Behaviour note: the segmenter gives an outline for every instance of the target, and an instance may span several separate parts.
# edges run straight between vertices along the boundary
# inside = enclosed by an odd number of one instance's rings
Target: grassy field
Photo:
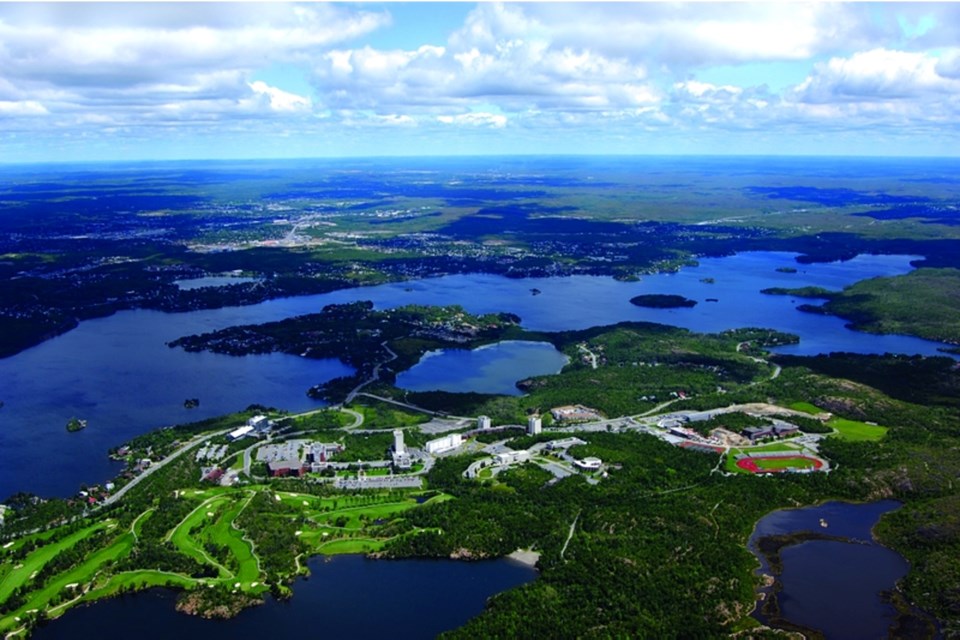
[[[0,635],[19,630],[33,611],[43,611],[47,617],[56,617],[80,602],[90,602],[122,592],[160,586],[190,589],[203,585],[234,587],[249,595],[261,593],[268,588],[256,550],[235,522],[259,492],[266,491],[286,506],[297,508],[289,518],[306,518],[298,534],[305,555],[378,552],[389,540],[422,532],[402,524],[403,513],[418,506],[417,493],[386,492],[322,497],[292,492],[274,492],[269,486],[261,485],[241,489],[217,487],[180,491],[179,498],[195,506],[156,542],[169,542],[178,552],[217,569],[217,578],[197,578],[173,572],[146,568],[115,572],[113,563],[129,555],[149,528],[142,525],[157,515],[154,506],[129,519],[124,527],[118,527],[117,519],[107,518],[68,534],[61,528],[26,537],[0,551],[0,603],[8,600],[21,586],[27,589],[20,604],[0,617]],[[67,566],[37,583],[31,582],[49,562],[92,536],[99,536],[73,566]],[[30,541],[42,545],[14,561],[10,556]],[[453,499],[447,494],[435,494],[425,504]]]
[[[732,448],[727,456],[724,466],[725,471],[732,473],[750,473],[745,470],[737,467],[735,456],[741,454],[755,455],[765,452],[794,451],[799,455],[805,455],[808,453],[800,446],[792,443],[778,442],[772,442],[754,447],[744,448]]]
[[[5,601],[15,590],[29,581],[34,574],[42,569],[50,560],[63,551],[68,549],[97,532],[114,523],[110,520],[101,522],[76,532],[52,544],[43,546],[30,553],[21,563],[11,566],[0,583],[0,602]],[[19,548],[19,544],[10,548]],[[49,537],[55,532],[49,532]]]
[[[817,466],[813,459],[802,457],[792,457],[790,458],[752,458],[753,461],[759,470],[805,469],[815,468]]]
[[[841,418],[834,418],[826,423],[837,430],[836,437],[846,440],[853,441],[879,441],[884,437],[888,429],[882,426],[869,424],[862,422]]]
[[[209,564],[217,569],[221,578],[228,578],[233,576],[232,572],[208,554],[199,538],[199,533],[216,514],[218,510],[226,506],[231,501],[228,497],[218,496],[204,501],[181,521],[168,537],[178,551],[196,560],[202,564]],[[194,530],[198,531],[198,536],[193,535]]]
[[[30,593],[24,604],[15,611],[0,619],[0,632],[6,632],[19,626],[18,617],[31,610],[44,610],[49,615],[57,615],[78,600],[85,586],[95,580],[98,574],[104,567],[129,553],[135,543],[133,533],[129,531],[111,540],[107,545],[87,555],[84,561],[68,570],[53,577],[40,588]],[[51,606],[52,601],[57,597],[67,601]],[[70,598],[76,592],[77,598]]]
[[[169,539],[180,552],[204,564],[208,564],[216,568],[221,579],[234,579],[241,582],[242,588],[248,588],[251,583],[260,581],[260,570],[249,543],[243,539],[243,533],[234,526],[234,521],[252,496],[235,492],[230,494],[216,495],[203,501],[200,505],[184,518],[170,534]],[[235,564],[236,570],[226,566],[208,553],[204,543],[209,543],[228,549],[232,560],[231,565]]]
[[[810,403],[806,402],[796,402],[789,405],[789,408],[794,410],[799,411],[813,415],[817,415],[823,412],[823,411],[814,405]]]

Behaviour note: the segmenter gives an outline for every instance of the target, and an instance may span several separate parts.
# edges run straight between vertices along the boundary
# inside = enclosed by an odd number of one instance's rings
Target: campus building
[[[527,431],[528,435],[537,435],[542,433],[542,418],[538,415],[533,415],[528,418]]]
[[[431,454],[437,454],[442,453],[456,449],[462,445],[463,441],[462,435],[458,433],[454,433],[441,438],[428,441],[424,446],[426,451]]]
[[[491,418],[485,415],[482,415],[477,418],[477,429],[490,429],[492,424]]]
[[[494,464],[502,466],[526,462],[531,459],[531,453],[527,450],[522,450],[518,451],[514,451],[499,453],[494,456]]]
[[[774,424],[760,427],[748,427],[742,430],[741,434],[752,442],[765,438],[774,437],[785,437],[795,435],[800,430],[793,425],[781,424]]]
[[[412,459],[404,444],[404,435],[402,430],[397,429],[393,431],[394,442],[392,448],[392,461],[394,466],[399,469],[410,469],[412,466]]]

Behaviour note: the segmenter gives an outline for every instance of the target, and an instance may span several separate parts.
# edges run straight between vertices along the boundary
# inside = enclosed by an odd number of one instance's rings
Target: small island
[[[187,409],[193,409],[199,406],[200,402],[198,398],[189,398],[184,401],[183,406]]]
[[[784,266],[776,268],[776,272],[783,273],[794,274],[798,272],[798,268],[792,267]]]
[[[66,423],[66,430],[69,432],[76,432],[86,428],[88,421],[74,417],[73,417]]]
[[[629,299],[631,303],[637,306],[651,308],[675,308],[694,307],[698,302],[688,299],[682,296],[673,294],[642,294]]]

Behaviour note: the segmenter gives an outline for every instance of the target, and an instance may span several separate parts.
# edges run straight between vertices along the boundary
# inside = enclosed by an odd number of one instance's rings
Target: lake
[[[448,349],[429,352],[413,367],[397,376],[396,387],[413,391],[441,391],[458,392],[471,391],[481,393],[512,395],[521,395],[521,391],[515,386],[517,381],[533,376],[558,373],[568,362],[568,358],[549,343],[522,341],[505,341],[471,350]]]
[[[710,333],[745,326],[767,327],[801,335],[801,344],[780,349],[784,353],[813,354],[838,350],[866,353],[936,354],[939,343],[903,336],[880,336],[852,331],[838,318],[798,312],[789,296],[769,296],[758,293],[766,287],[824,286],[833,290],[869,277],[907,274],[913,256],[860,256],[846,262],[798,265],[794,253],[754,252],[721,258],[708,258],[677,273],[646,276],[639,282],[621,282],[605,277],[586,276],[516,279],[484,274],[454,275],[337,291],[326,294],[273,300],[255,305],[172,314],[141,309],[83,322],[78,328],[0,362],[0,467],[0,497],[24,490],[44,495],[71,495],[83,483],[100,483],[114,476],[118,467],[106,458],[106,450],[153,428],[220,415],[256,403],[298,412],[322,406],[305,395],[309,387],[353,371],[338,361],[305,359],[282,354],[237,357],[167,348],[166,343],[180,336],[211,331],[238,324],[260,323],[320,311],[324,305],[369,299],[380,309],[413,303],[435,305],[459,304],[472,313],[512,312],[520,316],[526,329],[549,331],[586,328],[629,320],[658,322]],[[630,304],[630,297],[652,293],[675,293],[698,301],[697,307],[680,309],[647,309]],[[447,372],[460,390],[471,390],[467,377],[481,379],[468,366]],[[78,433],[66,433],[65,424],[73,416],[88,420],[88,428]],[[186,398],[200,398],[200,407],[188,411],[182,404]],[[775,271],[786,265],[799,270],[792,274]]]
[[[780,553],[783,569],[779,579],[783,589],[776,595],[782,617],[791,622],[823,632],[826,637],[847,640],[886,638],[890,627],[897,618],[897,610],[881,599],[880,592],[893,590],[896,582],[908,572],[909,565],[901,555],[876,543],[871,531],[882,515],[899,507],[901,503],[891,500],[863,504],[832,502],[806,508],[775,511],[759,521],[749,543],[751,550],[761,558],[761,572],[770,574],[769,566],[756,550],[756,541],[763,537],[807,531],[845,538],[852,541],[810,540],[782,548]],[[753,616],[765,624],[773,623],[758,610]],[[821,518],[827,523],[827,527],[820,526]],[[771,589],[762,590],[770,597]]]
[[[70,610],[61,618],[34,632],[35,640],[89,638],[125,640],[134,635],[138,640],[165,640],[176,637],[215,640],[292,637],[356,638],[391,637],[409,639],[429,638],[462,625],[482,611],[489,597],[533,580],[537,574],[533,569],[506,559],[476,562],[444,560],[369,560],[361,556],[337,556],[327,560],[319,556],[310,561],[311,578],[295,580],[292,599],[280,603],[269,597],[266,604],[246,610],[231,620],[208,620],[175,612],[176,592],[159,588]]]

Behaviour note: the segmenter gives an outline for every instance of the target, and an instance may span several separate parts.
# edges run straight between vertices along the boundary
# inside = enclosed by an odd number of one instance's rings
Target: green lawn
[[[234,521],[246,505],[250,498],[244,500],[236,500],[221,514],[205,534],[213,543],[227,547],[236,560],[239,567],[236,576],[236,580],[242,583],[244,588],[248,588],[248,584],[260,580],[260,572],[257,560],[254,556],[249,543],[243,539],[243,532],[233,526]]]
[[[5,601],[13,591],[28,581],[33,574],[41,569],[56,555],[72,547],[82,540],[105,527],[115,521],[107,520],[78,531],[57,542],[40,547],[29,554],[22,562],[13,565],[0,582],[0,601]]]
[[[84,595],[83,600],[90,601],[116,594],[122,588],[144,589],[159,586],[176,586],[184,588],[190,588],[201,582],[196,579],[181,574],[164,571],[150,570],[138,570],[118,573],[113,575],[102,585]]]
[[[218,571],[221,578],[232,577],[233,573],[208,554],[199,538],[203,529],[216,515],[219,510],[231,502],[230,498],[225,496],[216,496],[203,502],[182,520],[172,532],[168,538],[180,552],[203,564],[213,565]],[[198,535],[193,534],[194,530],[198,531]]]
[[[49,604],[53,598],[59,595],[72,593],[67,585],[77,585],[78,589],[90,582],[104,565],[117,560],[129,553],[134,544],[133,534],[128,532],[115,539],[108,545],[88,555],[83,562],[69,570],[50,579],[42,589],[32,592],[24,605],[19,609],[0,621],[0,630],[8,630],[15,625],[15,616],[33,609],[43,610],[49,608]]]
[[[884,437],[888,429],[882,426],[869,424],[862,422],[841,418],[833,418],[827,422],[828,426],[834,427],[837,431],[836,436],[842,439],[852,441],[879,441]]]
[[[813,468],[815,465],[812,459],[799,458],[754,458],[753,460],[759,469],[764,470],[775,470],[792,468],[799,469]]]
[[[385,541],[369,538],[344,538],[321,543],[314,548],[316,552],[326,555],[349,554],[367,553],[378,551],[381,549]]]
[[[789,408],[798,411],[810,414],[815,415],[822,413],[823,411],[814,405],[810,403],[806,402],[797,402],[789,405]]]
[[[398,514],[417,506],[416,502],[411,499],[406,501],[349,507],[330,511],[309,513],[309,517],[318,524],[322,526],[336,526],[332,524],[341,518],[346,518],[346,523],[337,528],[352,530],[361,530],[365,525],[379,519],[388,519]]]

